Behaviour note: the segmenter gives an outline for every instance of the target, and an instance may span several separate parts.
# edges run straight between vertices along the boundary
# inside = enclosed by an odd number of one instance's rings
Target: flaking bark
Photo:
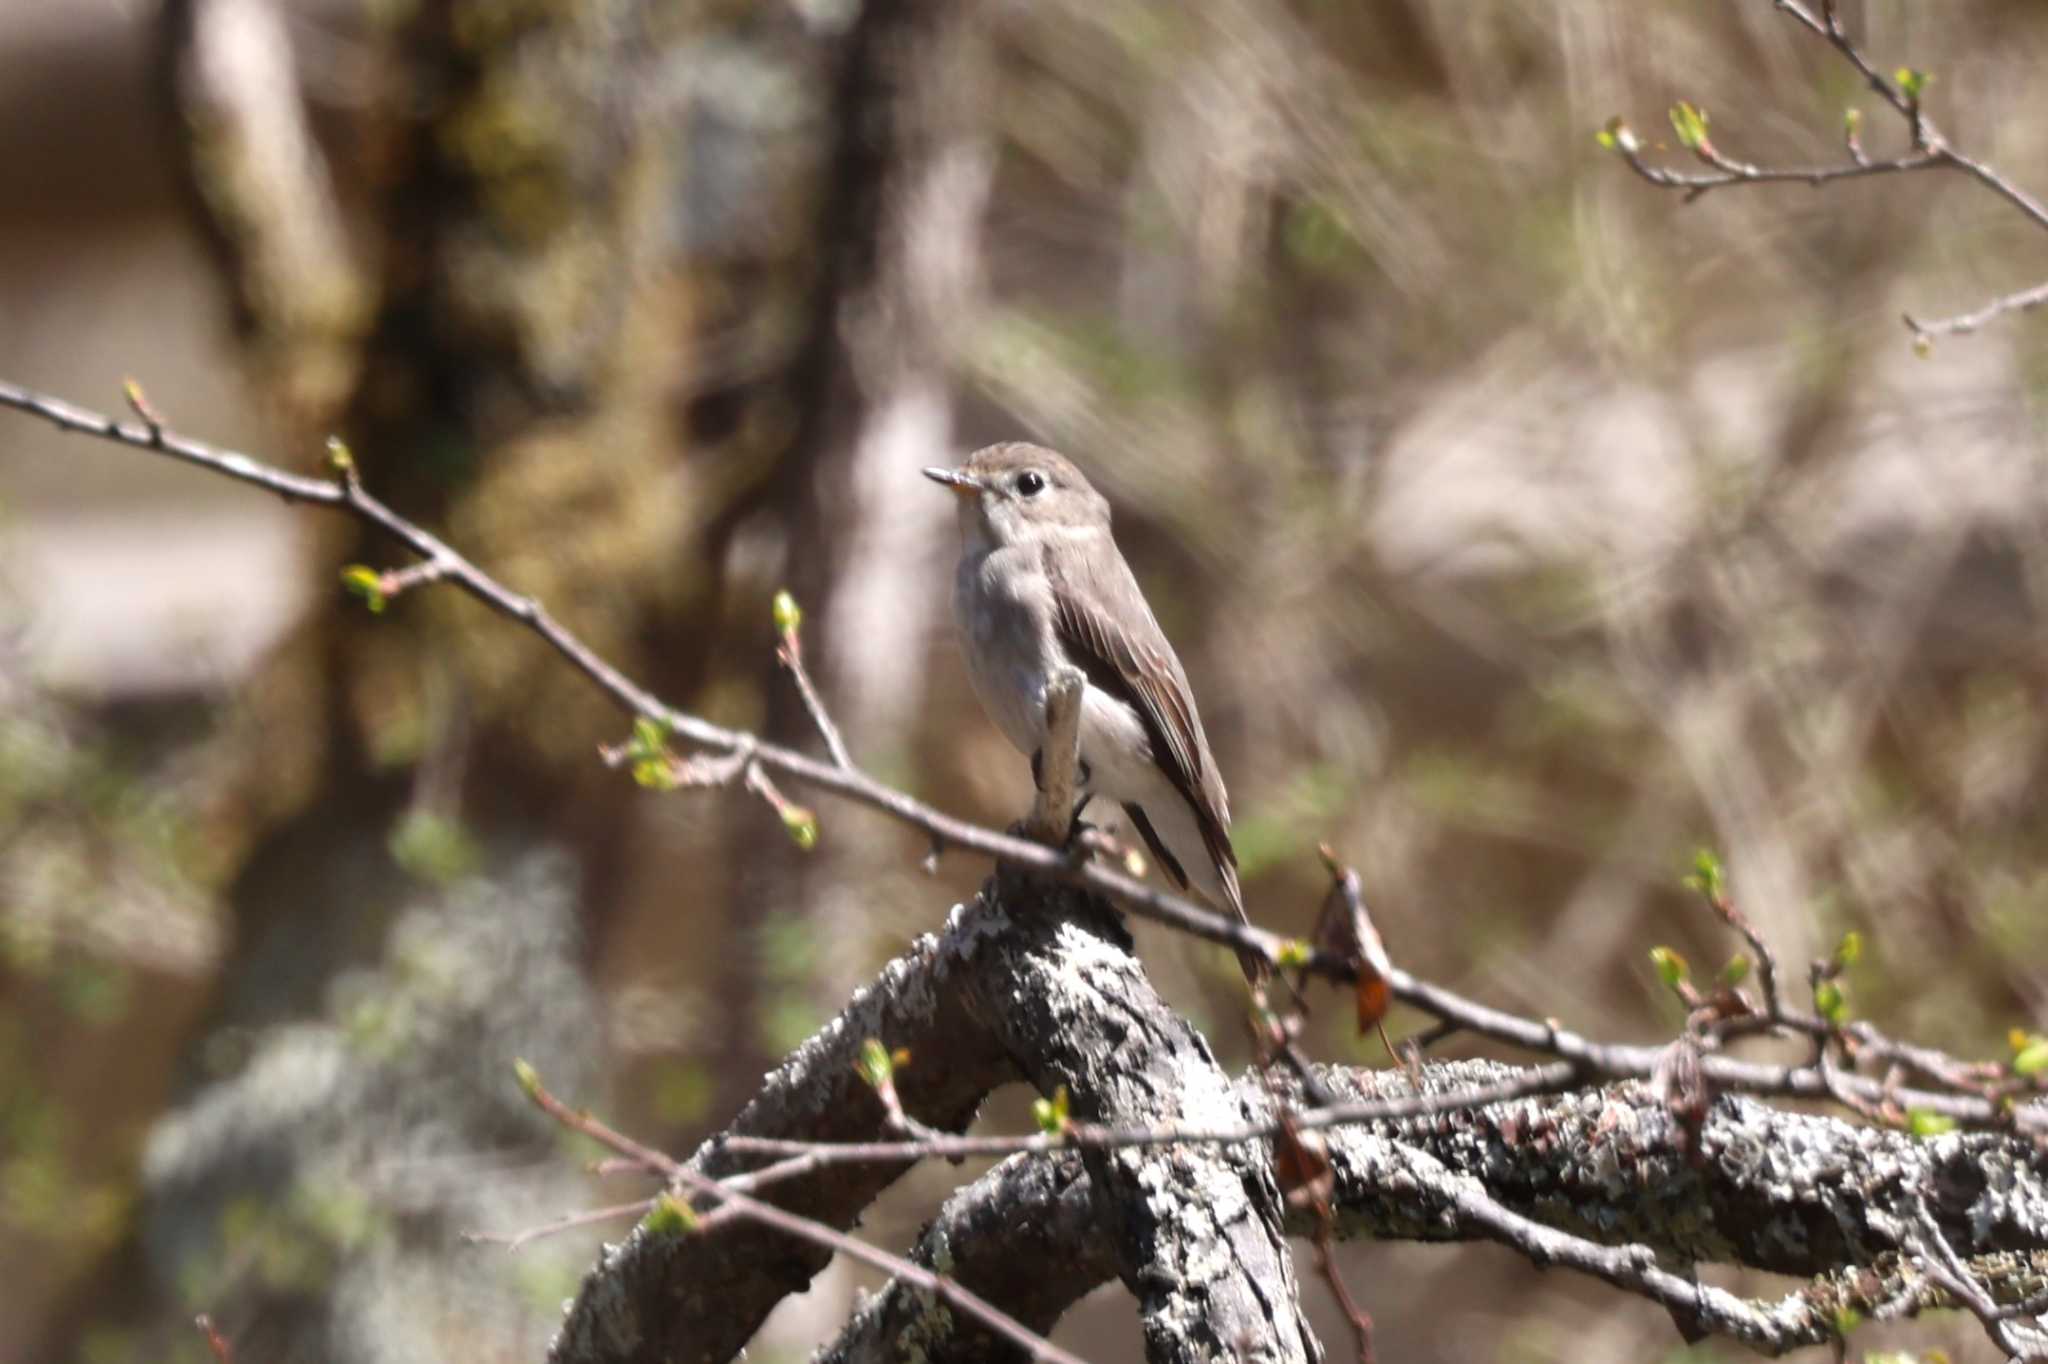
[[[1002,1306],[1031,1330],[1047,1334],[1074,1301],[1118,1274],[1117,1256],[1099,1228],[1089,1178],[1077,1152],[1011,1157],[949,1198],[911,1251],[913,1261],[948,1274],[967,1288]],[[812,1364],[890,1364],[909,1357],[952,1364],[1010,1364],[1021,1357],[1016,1346],[967,1315],[951,1311],[931,1294],[894,1279],[885,1290],[868,1298],[837,1338],[818,1352]]]
[[[1996,1301],[2018,1301],[2048,1284],[2048,1159],[2022,1136],[1961,1132],[1927,1140],[1725,1094],[1714,1100],[1689,1157],[1675,1120],[1646,1083],[1630,1082],[1327,1132],[1342,1237],[1496,1242],[1539,1263],[1565,1265],[1666,1305],[1683,1333],[1719,1332],[1771,1353],[1831,1340],[1845,1308],[1874,1319],[1954,1304],[1915,1267],[1911,1221],[1920,1200]],[[1224,1127],[1267,1120],[1281,1077],[1224,1078],[1204,1041],[1151,991],[1114,911],[1083,893],[1004,875],[898,961],[774,1074],[729,1132],[833,1143],[890,1136],[884,1109],[852,1064],[865,1038],[913,1053],[895,1080],[909,1117],[951,1131],[965,1126],[988,1091],[1021,1076],[1043,1092],[1067,1085],[1075,1119],[1117,1127]],[[912,1255],[1043,1332],[1087,1290],[1118,1276],[1138,1298],[1149,1360],[1317,1359],[1320,1350],[1301,1322],[1266,1142],[1137,1146],[1013,1158],[952,1196]],[[711,1236],[660,1241],[637,1232],[594,1269],[552,1353],[556,1363],[732,1359],[772,1307],[823,1268],[824,1254],[760,1229],[730,1224]],[[832,1362],[917,1357],[971,1364],[1017,1357],[974,1323],[895,1283],[869,1302],[821,1357]],[[839,1164],[769,1190],[781,1205],[843,1229],[906,1166]],[[1776,1302],[1752,1302],[1697,1283],[1694,1264],[1731,1264],[1808,1277],[1810,1284]],[[1338,1102],[1406,1094],[1406,1074],[1329,1068],[1320,1073]],[[1492,1062],[1451,1062],[1423,1068],[1426,1089],[1449,1091],[1499,1083],[1517,1072]],[[714,1176],[745,1167],[714,1139],[692,1158]],[[1284,1234],[1311,1231],[1297,1210]]]
[[[1226,1125],[1252,1116],[1200,1035],[1160,999],[1145,976],[1116,917],[1099,901],[1068,888],[1033,889],[1011,878],[998,878],[998,899],[1031,906],[983,946],[986,968],[969,976],[970,1004],[1037,1090],[1069,1089],[1075,1119],[1118,1126]],[[1116,1246],[1119,1275],[1137,1299],[1148,1359],[1154,1364],[1226,1358],[1260,1361],[1317,1360],[1322,1353],[1298,1306],[1294,1273],[1280,1225],[1280,1196],[1261,1148],[1187,1145],[1089,1151],[1082,1156],[1094,1187],[1100,1233]]]
[[[1915,1201],[1926,1199],[1950,1242],[1997,1303],[2013,1303],[2048,1290],[2048,1161],[2027,1141],[1993,1133],[1952,1134],[1928,1141],[1820,1115],[1789,1113],[1738,1095],[1717,1099],[1701,1132],[1701,1161],[1688,1160],[1674,1141],[1674,1121],[1645,1084],[1631,1082],[1410,1120],[1349,1126],[1327,1132],[1335,1184],[1332,1200],[1342,1238],[1451,1242],[1490,1240],[1541,1264],[1554,1259],[1561,1233],[1601,1248],[1640,1247],[1640,1268],[1622,1253],[1612,1263],[1650,1282],[1618,1284],[1624,1291],[1661,1293],[1682,1334],[1714,1330],[1770,1354],[1831,1342],[1845,1318],[1888,1319],[1957,1304],[1916,1267],[1910,1229]],[[1097,1234],[1062,1215],[1087,1193],[1080,1151],[1014,1159],[955,1195],[912,1255],[928,1265],[935,1246],[980,1262],[1058,1265],[1068,1305],[1110,1278],[1114,1270],[1089,1256]],[[1734,1264],[1808,1279],[1778,1300],[1751,1302],[1697,1283],[1691,1266]],[[902,1285],[891,1283],[855,1319],[822,1359],[874,1360],[873,1321],[901,1319],[916,1306]],[[1339,1102],[1407,1093],[1406,1075],[1328,1067],[1319,1072]],[[1454,1062],[1424,1067],[1424,1087],[1444,1092],[1501,1082],[1516,1071],[1494,1062]],[[949,1339],[927,1338],[926,1364],[969,1364],[1018,1358],[964,1330]],[[1263,1080],[1248,1074],[1236,1082],[1246,1110],[1263,1116],[1270,1107]],[[1299,1209],[1288,1217],[1291,1236],[1311,1235],[1311,1217]],[[1067,1228],[1073,1240],[1048,1242],[1040,1227]],[[1010,1168],[1027,1162],[1044,1166],[1035,1179]],[[1059,1312],[1039,1301],[1040,1320]],[[1472,1215],[1487,1206],[1506,1217]]]
[[[963,1129],[987,1092],[1016,1074],[989,1035],[964,1011],[961,975],[974,967],[975,937],[970,931],[921,939],[765,1080],[762,1091],[723,1134],[699,1147],[689,1164],[716,1178],[768,1162],[730,1154],[720,1143],[727,1134],[842,1142],[887,1136],[883,1106],[855,1069],[864,1040],[910,1050],[916,1062],[899,1073],[896,1089],[910,1117],[945,1130]],[[623,1243],[609,1247],[586,1279],[549,1354],[555,1364],[647,1364],[729,1360],[738,1354],[773,1307],[788,1294],[803,1291],[830,1258],[826,1251],[744,1222],[705,1237],[660,1237],[638,1227]],[[907,1167],[907,1163],[835,1166],[773,1186],[771,1200],[791,1211],[843,1230]]]
[[[1078,1119],[1124,1125],[1242,1122],[1251,1115],[1201,1038],[1151,991],[1114,911],[1086,894],[1003,876],[951,916],[945,936],[922,939],[774,1074],[729,1132],[831,1142],[889,1136],[883,1107],[857,1076],[854,1061],[867,1037],[912,1053],[896,1082],[907,1115],[931,1126],[959,1130],[989,1091],[1021,1075],[1044,1093],[1066,1084]],[[1091,1224],[1140,1302],[1149,1360],[1313,1360],[1321,1356],[1298,1311],[1292,1269],[1278,1223],[1279,1198],[1262,1148],[1187,1146],[1102,1152],[1089,1161]],[[556,1364],[729,1360],[783,1296],[803,1289],[826,1261],[824,1253],[754,1227],[732,1225],[707,1238],[662,1239],[638,1229],[591,1272],[550,1355]],[[767,1196],[790,1210],[845,1229],[905,1165],[842,1165],[772,1187]],[[1060,1291],[1017,1290],[1014,1276],[991,1295],[1026,1318],[1057,1319]],[[693,1167],[715,1176],[766,1162],[729,1157],[716,1138],[692,1156]]]

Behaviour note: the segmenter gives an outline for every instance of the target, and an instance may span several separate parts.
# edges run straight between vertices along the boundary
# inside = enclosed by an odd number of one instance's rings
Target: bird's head
[[[1054,533],[1109,529],[1110,506],[1071,462],[1050,449],[1028,443],[1007,442],[978,449],[956,468],[925,468],[924,474],[959,496],[962,532],[971,542],[980,539],[995,547],[1011,546]]]

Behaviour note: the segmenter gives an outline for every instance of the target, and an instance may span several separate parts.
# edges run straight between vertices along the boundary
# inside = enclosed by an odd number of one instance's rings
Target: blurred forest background
[[[1794,964],[1862,929],[1854,1008],[1969,1055],[2048,1019],[2047,322],[2024,315],[1916,357],[1897,316],[1958,311],[2048,275],[2048,238],[1958,175],[1676,196],[1644,185],[1592,137],[1616,113],[1649,135],[1676,98],[1706,106],[1723,150],[1765,164],[1838,159],[1844,107],[1861,102],[1874,155],[1903,141],[1843,62],[1761,1],[1077,0],[962,5],[933,0],[7,0],[0,28],[0,376],[111,410],[131,374],[178,429],[313,471],[326,433],[346,435],[370,484],[683,708],[816,746],[774,653],[769,598],[787,585],[807,607],[806,650],[859,762],[938,805],[1002,825],[1027,806],[1029,774],[973,705],[949,633],[952,503],[915,473],[989,439],[1035,437],[1071,453],[1114,501],[1120,539],[1187,663],[1231,790],[1254,918],[1301,933],[1320,898],[1319,839],[1356,861],[1395,959],[1481,997],[1610,1037],[1654,1037],[1677,1020],[1644,955],[1663,942],[1712,969],[1732,948],[1677,884],[1696,845],[1725,854],[1741,904]],[[7,414],[0,430],[0,1359],[203,1360],[191,1313],[211,1311],[245,1361],[537,1360],[603,1228],[506,1251],[460,1241],[628,1197],[523,1106],[508,1067],[526,1055],[557,1091],[674,1150],[723,1123],[773,1062],[983,874],[869,813],[828,803],[808,856],[748,797],[641,791],[594,760],[624,721],[534,640],[455,593],[411,594],[373,618],[335,588],[340,564],[404,562],[348,524]],[[1346,1257],[1389,1360],[1639,1360],[1685,1354],[1657,1310],[1481,1249],[1354,1245]],[[1843,0],[1873,59],[1931,71],[1930,109],[1958,143],[2038,193],[2048,188],[2048,5]],[[1229,954],[1140,930],[1144,959],[1228,1056],[1245,1053]],[[753,1357],[796,1359],[840,1322],[863,1274],[837,1267],[775,1317]],[[1120,1288],[1083,1304],[1058,1339],[1097,1360],[1131,1357],[1137,1332]],[[963,1170],[909,1178],[865,1233],[900,1247]],[[1378,1063],[1327,1008],[1312,1052]],[[1931,1323],[1856,1343],[1946,1339]],[[1311,1283],[1325,1342],[1344,1330]]]

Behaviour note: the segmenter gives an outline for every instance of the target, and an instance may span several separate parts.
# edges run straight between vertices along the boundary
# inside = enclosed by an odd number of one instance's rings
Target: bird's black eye
[[[1028,498],[1033,497],[1042,492],[1047,483],[1039,472],[1027,470],[1017,476],[1013,485],[1019,495]]]

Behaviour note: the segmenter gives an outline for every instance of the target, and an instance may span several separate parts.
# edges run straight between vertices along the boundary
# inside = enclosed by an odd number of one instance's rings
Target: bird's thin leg
[[[1096,793],[1091,790],[1083,790],[1071,813],[1069,843],[1073,842],[1083,827],[1081,823],[1083,814]],[[1043,747],[1033,750],[1030,756],[1030,764],[1035,789],[1043,791]],[[1090,781],[1092,773],[1087,761],[1083,759],[1078,763],[1077,787],[1086,787]]]
[[[1042,766],[1043,760],[1043,748],[1033,749],[1030,758],[1030,765],[1035,789],[1044,790]],[[1077,771],[1077,785],[1085,786],[1091,781],[1092,773],[1090,766],[1084,758],[1079,761]],[[1075,808],[1076,817],[1085,805],[1093,792],[1084,795],[1081,801]]]

